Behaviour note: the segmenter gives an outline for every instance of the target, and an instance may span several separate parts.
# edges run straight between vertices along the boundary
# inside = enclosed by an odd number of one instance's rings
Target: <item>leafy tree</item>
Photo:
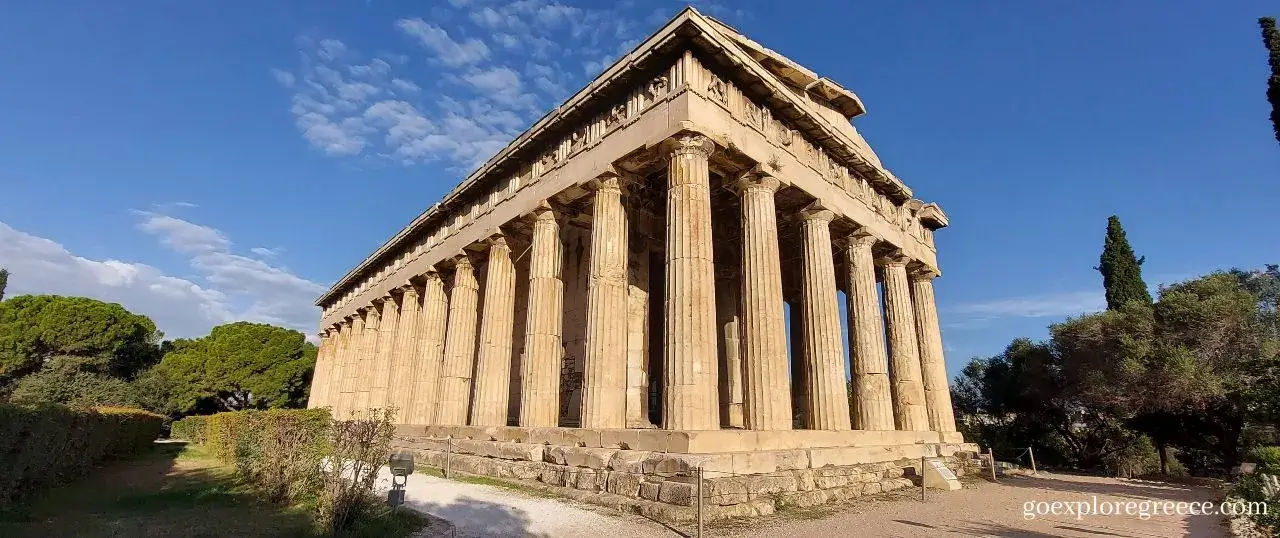
[[[1109,217],[1105,242],[1099,265],[1096,269],[1102,273],[1108,310],[1116,310],[1130,300],[1138,300],[1148,304],[1152,303],[1152,298],[1141,275],[1141,265],[1146,258],[1137,258],[1127,239],[1118,217],[1113,215]]]
[[[301,332],[265,324],[238,322],[212,328],[209,336],[193,340],[178,340],[172,343],[173,349],[152,371],[142,376],[147,382],[169,387],[171,406],[185,413],[194,410],[237,410],[251,408],[277,408],[300,407],[305,404],[306,391],[316,358],[316,347],[306,342]]]
[[[9,275],[9,271],[5,268],[0,268],[0,301],[2,301],[4,297],[6,287]]]
[[[1085,315],[1050,326],[1050,342],[1039,344],[1017,339],[1001,355],[972,362],[953,386],[957,410],[963,418],[979,417],[982,427],[965,433],[996,447],[1036,446],[1036,451],[1069,465],[1108,468],[1123,474],[1158,463],[1162,472],[1173,468],[1168,449],[1177,448],[1181,461],[1194,469],[1222,472],[1234,465],[1246,446],[1245,433],[1258,425],[1274,426],[1280,420],[1280,331],[1275,320],[1276,302],[1280,294],[1280,269],[1269,265],[1265,271],[1219,272],[1160,288],[1159,300],[1150,305],[1135,300],[1109,311]]]
[[[94,360],[79,362],[81,366],[100,374],[128,378],[159,359],[158,344],[162,336],[149,318],[129,312],[118,304],[103,302],[88,298],[47,295],[29,295],[15,297],[0,303],[0,385],[38,370],[54,356],[72,356]]]
[[[78,406],[121,405],[135,406],[139,404],[134,390],[130,383],[122,379],[101,374],[93,371],[93,364],[85,365],[85,358],[61,356],[51,358],[43,369],[18,380],[10,399],[16,403],[55,403]]]
[[[1258,21],[1261,28],[1263,41],[1269,52],[1269,60],[1270,74],[1267,85],[1267,97],[1272,109],[1270,116],[1273,125],[1273,129],[1276,139],[1280,142],[1280,32],[1276,27],[1276,20],[1272,17],[1261,17]]]

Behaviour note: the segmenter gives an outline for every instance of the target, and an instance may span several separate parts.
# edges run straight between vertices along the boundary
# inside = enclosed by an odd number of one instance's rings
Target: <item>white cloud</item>
[[[385,159],[406,165],[439,161],[452,170],[465,172],[487,159],[538,118],[638,43],[653,27],[638,22],[648,13],[648,8],[625,2],[603,7],[578,7],[551,0],[490,0],[483,2],[447,2],[432,5],[425,18],[410,16],[397,20],[393,26],[417,44],[406,51],[384,51],[370,56],[337,39],[313,40],[299,37],[300,64],[291,74],[292,111],[297,128],[311,146],[331,156]]]
[[[1032,295],[963,304],[948,308],[949,312],[965,317],[975,318],[985,320],[989,319],[1017,317],[1021,318],[1060,317],[1071,316],[1100,311],[1106,308],[1105,296],[1100,291],[1089,291]]]
[[[271,323],[309,332],[314,326],[318,312],[312,303],[327,287],[294,274],[284,267],[237,254],[232,249],[233,243],[220,230],[174,217],[151,212],[133,211],[140,218],[138,229],[158,238],[163,245],[178,253],[187,255],[189,265],[210,288],[226,299],[224,309],[234,313],[234,318]],[[251,249],[254,254],[275,256],[279,252],[260,247]]]
[[[293,87],[295,80],[294,75],[289,72],[274,68],[271,71],[274,78],[283,86],[287,88]]]
[[[282,249],[274,249],[263,247],[254,247],[249,250],[253,253],[258,255],[262,257],[275,257],[279,255]]]
[[[202,286],[186,279],[167,275],[158,269],[146,264],[109,259],[95,260],[73,254],[62,245],[51,240],[16,230],[0,221],[0,257],[11,272],[6,296],[11,297],[22,294],[53,294],[90,297],[120,304],[131,311],[149,316],[169,338],[202,336],[213,326],[237,319],[225,294],[218,290]],[[314,327],[315,320],[311,318],[309,327]]]
[[[461,42],[453,40],[447,31],[440,27],[426,22],[419,18],[399,20],[396,24],[398,28],[407,34],[418,39],[421,44],[434,52],[438,60],[448,66],[457,66],[476,63],[489,57],[490,51],[483,41],[473,38]]]

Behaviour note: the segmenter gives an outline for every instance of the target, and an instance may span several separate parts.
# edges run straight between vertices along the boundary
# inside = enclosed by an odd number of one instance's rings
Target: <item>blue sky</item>
[[[153,317],[169,336],[194,336],[233,318],[263,320],[313,332],[319,315],[311,303],[321,291],[455,184],[465,173],[682,7],[678,2],[471,1],[467,2],[138,2],[125,9],[101,2],[10,2],[0,21],[0,263],[13,269],[9,292],[83,294],[114,301]],[[936,285],[950,370],[957,371],[971,356],[997,353],[1015,336],[1043,337],[1046,324],[1104,305],[1096,265],[1108,214],[1120,215],[1152,286],[1222,268],[1280,261],[1274,237],[1280,149],[1270,134],[1265,97],[1266,60],[1255,19],[1280,9],[1264,2],[728,2],[696,4],[753,38],[855,91],[870,111],[854,122],[883,160],[921,198],[942,204],[953,225],[936,235],[944,274]]]

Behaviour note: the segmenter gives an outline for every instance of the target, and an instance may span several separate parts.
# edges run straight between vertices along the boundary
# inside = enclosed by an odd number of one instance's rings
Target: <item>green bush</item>
[[[206,443],[206,438],[207,416],[188,416],[174,422],[171,426],[170,438],[184,440],[195,444],[202,445]]]
[[[392,411],[371,410],[366,418],[332,421],[328,409],[225,412],[202,417],[188,417],[174,423],[172,436],[203,445],[219,460],[235,467],[236,472],[268,500],[282,504],[305,504],[313,510],[317,523],[326,534],[378,517],[375,513],[380,501],[373,493],[378,470],[388,460],[394,428]]]
[[[105,461],[135,454],[147,449],[159,435],[167,418],[140,409],[113,407],[83,409],[52,405],[32,407],[0,404],[0,504],[6,504],[54,484],[78,478],[91,468]]]
[[[1266,447],[1259,447],[1250,452],[1248,460],[1256,463],[1255,473],[1263,473],[1273,475],[1280,475],[1280,447],[1276,446],[1268,446]]]

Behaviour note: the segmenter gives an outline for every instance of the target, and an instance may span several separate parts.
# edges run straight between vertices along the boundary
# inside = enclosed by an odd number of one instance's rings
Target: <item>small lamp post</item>
[[[392,477],[392,489],[388,492],[387,505],[393,509],[404,503],[405,489],[409,475],[413,473],[414,469],[414,457],[412,453],[408,452],[399,452],[391,454],[388,464]]]

